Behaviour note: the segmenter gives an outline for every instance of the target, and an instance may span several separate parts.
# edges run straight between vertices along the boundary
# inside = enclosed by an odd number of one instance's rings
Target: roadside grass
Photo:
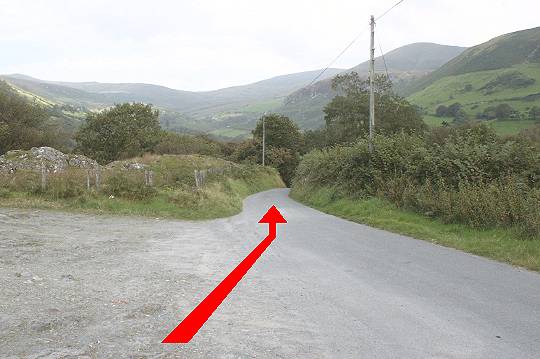
[[[137,182],[142,180],[142,173],[123,171],[108,173],[110,177],[121,176],[117,178],[129,182],[127,188],[133,192],[121,192],[127,195],[112,196],[107,185],[105,173],[103,189],[98,192],[94,189],[87,191],[82,180],[77,180],[79,188],[75,190],[73,186],[76,173],[68,173],[58,176],[55,183],[51,180],[50,189],[44,192],[37,189],[35,184],[37,177],[30,173],[26,174],[24,180],[33,186],[29,190],[5,188],[0,182],[0,207],[49,209],[97,214],[140,216],[196,220],[209,219],[230,216],[241,212],[243,199],[249,195],[272,188],[285,187],[277,171],[274,168],[233,164],[232,168],[221,174],[209,175],[204,186],[196,188],[194,184],[194,168],[208,168],[231,164],[223,160],[206,156],[157,156],[151,155],[136,159],[136,162],[144,163],[155,172],[155,185],[151,191]],[[67,193],[56,190],[54,186],[64,189],[69,185],[71,192]]]
[[[440,220],[427,217],[417,213],[400,209],[388,201],[377,198],[358,199],[344,198],[337,196],[333,190],[326,188],[303,192],[293,189],[291,193],[291,197],[318,210],[356,222],[398,233],[467,252],[536,271],[540,271],[540,238],[528,240],[520,239],[518,232],[511,229],[495,228],[487,230],[481,230],[460,224],[450,224],[444,223]]]

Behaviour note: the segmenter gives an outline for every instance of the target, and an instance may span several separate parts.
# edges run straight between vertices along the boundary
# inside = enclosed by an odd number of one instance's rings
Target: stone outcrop
[[[138,162],[134,162],[129,160],[124,160],[122,161],[115,161],[110,163],[106,165],[106,168],[111,169],[132,170],[142,170],[146,169],[146,165]]]
[[[55,173],[67,170],[69,168],[95,169],[98,165],[96,161],[82,155],[67,154],[50,147],[34,147],[29,150],[16,150],[10,151],[0,157],[0,172],[15,172],[19,170],[28,170],[41,171],[43,165],[48,173]]]

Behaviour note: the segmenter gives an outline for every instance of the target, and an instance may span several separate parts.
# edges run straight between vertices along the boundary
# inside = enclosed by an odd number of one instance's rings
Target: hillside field
[[[460,103],[469,118],[475,118],[478,113],[482,113],[486,108],[505,103],[509,105],[520,113],[522,120],[514,121],[499,120],[489,121],[499,134],[515,133],[534,124],[534,121],[525,121],[528,110],[534,106],[540,106],[540,64],[523,64],[512,67],[496,70],[473,72],[465,74],[445,77],[437,81],[423,90],[408,97],[410,102],[419,106],[429,114],[424,117],[425,122],[431,126],[438,125],[444,121],[451,122],[452,118],[438,117],[434,116],[438,106],[443,105],[448,106],[455,103]],[[508,84],[496,84],[502,81],[499,79],[513,76],[528,80],[531,84],[524,86]]]

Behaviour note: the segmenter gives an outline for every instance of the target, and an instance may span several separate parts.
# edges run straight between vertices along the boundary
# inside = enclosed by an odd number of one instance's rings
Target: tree
[[[89,114],[86,119],[86,123],[80,128],[76,135],[78,145],[77,150],[93,158],[100,163],[106,163],[112,161],[141,155],[146,152],[152,151],[159,141],[161,132],[158,118],[160,112],[152,109],[151,105],[136,103],[131,104],[125,103],[101,112]]]
[[[436,116],[439,117],[446,117],[448,112],[448,107],[444,105],[441,105],[437,107],[436,112]]]
[[[342,143],[353,142],[367,134],[369,129],[369,81],[360,79],[356,71],[342,75],[336,76],[332,82],[332,88],[339,93],[324,109],[329,143]],[[377,75],[375,79],[375,101],[376,131],[385,134],[395,133],[403,131],[408,132],[423,131],[427,128],[415,106],[393,92],[390,80],[384,75]]]
[[[495,114],[497,119],[508,119],[514,116],[515,114],[515,110],[509,105],[505,103],[501,103],[495,107]]]
[[[154,151],[160,154],[199,154],[215,156],[221,156],[222,152],[221,149],[221,145],[217,142],[204,135],[193,135],[173,133],[164,131],[161,136],[159,143],[155,146]]]
[[[308,130],[304,132],[304,139],[305,145],[304,149],[301,153],[307,153],[315,149],[322,149],[328,145],[327,138],[327,133],[326,128],[323,128],[315,130]]]
[[[529,119],[532,120],[536,121],[540,121],[540,107],[534,106],[529,110]]]
[[[460,116],[463,112],[462,106],[461,104],[456,102],[448,106],[446,114],[447,117],[452,117],[456,118]]]
[[[30,103],[13,91],[7,83],[0,81],[0,154],[15,149],[28,149],[32,147],[45,146],[49,146],[54,147],[63,146],[66,141],[66,134],[56,126],[50,123],[49,118],[49,113],[44,109],[36,105]]]
[[[265,141],[267,146],[290,149],[294,152],[300,151],[304,144],[302,133],[300,132],[299,128],[292,120],[285,116],[277,114],[270,114],[262,117],[257,123],[256,127],[252,132],[255,139],[262,141],[263,127],[263,119],[265,123],[266,140]]]
[[[245,141],[238,146],[232,156],[235,161],[255,163],[261,164],[262,160],[262,123],[264,118],[265,124],[265,141],[266,147],[265,160],[265,164],[277,168],[285,184],[290,184],[300,159],[300,152],[304,147],[304,141],[303,136],[297,125],[286,116],[275,114],[270,114],[262,117],[258,122],[253,132],[253,139]]]

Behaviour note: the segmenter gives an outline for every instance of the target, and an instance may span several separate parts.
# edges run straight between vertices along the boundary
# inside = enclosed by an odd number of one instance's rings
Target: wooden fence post
[[[86,174],[86,183],[87,189],[89,192],[90,188],[90,171],[91,170],[87,169]]]
[[[46,168],[42,160],[41,165],[41,189],[44,191],[46,189],[47,183],[47,179]]]
[[[95,184],[96,190],[99,190],[100,184],[100,167],[98,164],[95,170]]]

